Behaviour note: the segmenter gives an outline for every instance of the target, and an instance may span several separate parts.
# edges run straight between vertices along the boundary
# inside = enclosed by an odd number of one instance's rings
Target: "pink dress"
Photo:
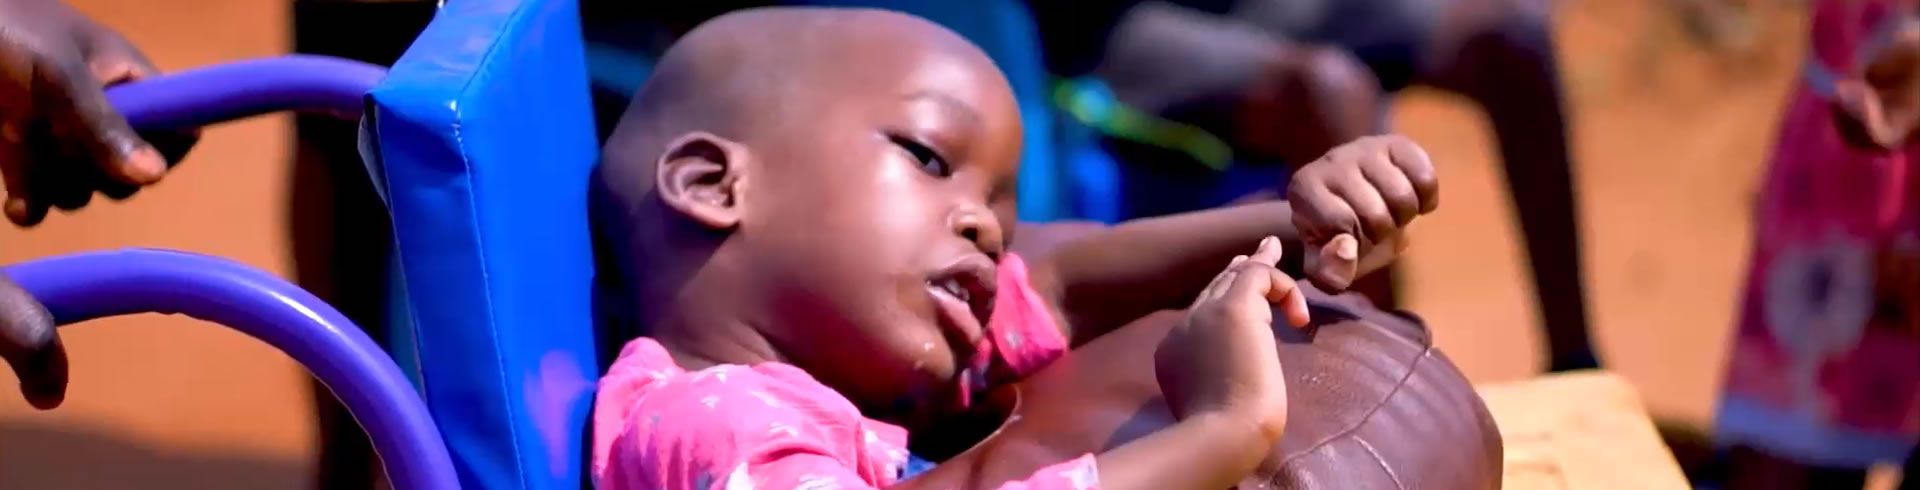
[[[1834,121],[1829,82],[1835,73],[1854,73],[1860,50],[1896,15],[1912,15],[1911,4],[1886,0],[1831,0],[1815,2],[1807,73],[1789,105],[1757,209],[1756,239],[1715,433],[1731,443],[1751,446],[1806,464],[1854,468],[1903,460],[1920,434],[1920,222],[1914,161],[1920,158],[1920,144],[1909,142],[1898,150],[1861,149],[1845,145]]]
[[[601,382],[595,408],[592,475],[597,488],[608,490],[862,489],[887,487],[900,480],[909,463],[905,429],[865,417],[848,400],[794,366],[769,362],[752,366],[724,365],[691,372],[679,368],[658,342],[641,337],[629,343]],[[1031,373],[1064,353],[1068,345],[1043,301],[1028,283],[1025,263],[1010,254],[999,267],[999,296],[989,326],[989,345],[976,368],[991,362],[1014,377]],[[1002,489],[1098,489],[1098,474],[1091,454],[1046,467],[1024,480],[1004,484]]]

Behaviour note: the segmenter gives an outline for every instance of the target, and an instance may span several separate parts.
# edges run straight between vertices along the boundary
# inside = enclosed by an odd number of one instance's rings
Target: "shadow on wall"
[[[128,488],[161,489],[237,488],[258,489],[305,489],[311,485],[305,466],[295,461],[242,454],[200,453],[158,448],[118,438],[102,430],[0,423],[0,489],[113,489]],[[34,468],[40,471],[8,471],[19,468]]]

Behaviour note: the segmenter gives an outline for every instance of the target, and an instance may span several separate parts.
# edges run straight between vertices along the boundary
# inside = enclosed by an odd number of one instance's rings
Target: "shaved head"
[[[742,142],[753,142],[758,133],[786,124],[806,124],[805,116],[871,85],[865,77],[882,77],[897,71],[874,65],[888,63],[887,51],[932,50],[992,68],[992,63],[977,47],[948,29],[918,17],[885,10],[812,7],[779,7],[742,10],[726,14],[700,25],[674,44],[661,59],[652,75],[627,108],[605,148],[606,178],[618,179],[618,186],[641,190],[652,185],[652,167],[668,143],[682,134],[699,131]]]
[[[746,145],[805,132],[810,116],[851,97],[870,96],[876,80],[906,76],[905,59],[931,54],[958,62],[955,67],[989,75],[1002,91],[1011,93],[998,69],[978,47],[947,28],[913,15],[878,9],[819,7],[767,7],[734,11],[703,23],[674,43],[655,66],[650,78],[632,99],[603,148],[602,162],[595,174],[597,228],[621,242],[634,233],[655,235],[658,216],[646,216],[645,207],[654,200],[659,167],[674,140],[691,133],[706,133]],[[616,247],[619,255],[648,252],[649,239]],[[941,99],[941,93],[927,93],[930,98]]]

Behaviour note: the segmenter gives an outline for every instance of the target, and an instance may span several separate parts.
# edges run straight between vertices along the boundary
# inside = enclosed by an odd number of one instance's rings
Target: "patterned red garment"
[[[1913,15],[1913,2],[1882,0],[1828,0],[1815,2],[1806,74],[1787,108],[1756,213],[1756,239],[1715,433],[1727,441],[1756,447],[1808,464],[1863,468],[1877,462],[1900,462],[1920,437],[1920,216],[1920,187],[1913,164],[1920,156],[1920,142],[1910,141],[1894,151],[1847,146],[1836,123],[1830,84],[1838,73],[1857,73],[1864,53],[1900,17]]]

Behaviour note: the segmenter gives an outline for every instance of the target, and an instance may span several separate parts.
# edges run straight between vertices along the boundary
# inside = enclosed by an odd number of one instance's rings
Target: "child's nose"
[[[985,206],[968,205],[956,210],[949,218],[949,225],[955,234],[973,243],[975,247],[997,261],[1004,248],[1004,234],[996,217]]]

